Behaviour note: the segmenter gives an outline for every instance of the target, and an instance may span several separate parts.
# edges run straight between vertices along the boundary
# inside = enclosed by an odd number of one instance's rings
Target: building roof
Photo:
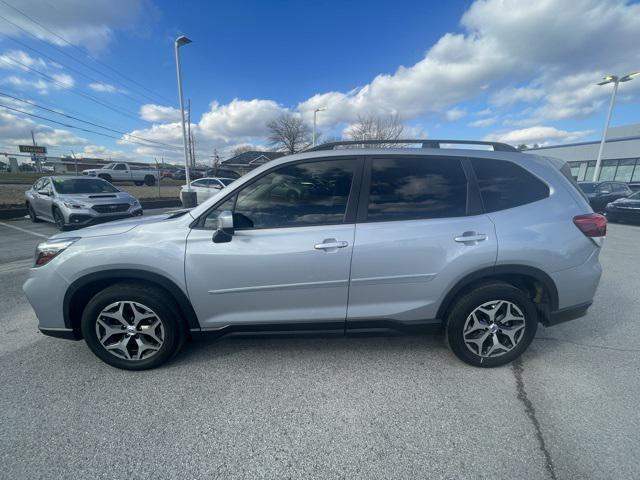
[[[247,151],[223,161],[221,166],[249,166],[266,162],[283,156],[285,154],[281,152],[263,151]]]

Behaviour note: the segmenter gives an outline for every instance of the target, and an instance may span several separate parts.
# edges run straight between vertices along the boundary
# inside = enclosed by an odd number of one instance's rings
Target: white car
[[[217,193],[223,188],[233,182],[236,179],[228,178],[220,178],[208,177],[195,180],[190,183],[191,187],[191,190],[196,192],[198,204],[202,203]],[[185,184],[182,188],[182,192],[187,191],[187,187]]]

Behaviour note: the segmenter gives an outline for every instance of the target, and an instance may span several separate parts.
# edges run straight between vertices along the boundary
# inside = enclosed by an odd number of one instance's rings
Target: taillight
[[[607,224],[607,220],[605,216],[594,213],[581,215],[572,218],[574,223],[581,231],[585,236],[593,238],[606,236]]]

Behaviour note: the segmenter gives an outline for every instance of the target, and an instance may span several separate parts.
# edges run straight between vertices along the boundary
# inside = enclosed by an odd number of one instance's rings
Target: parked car
[[[136,186],[146,185],[150,186],[154,185],[158,179],[158,174],[157,170],[153,169],[135,168],[131,167],[126,163],[110,163],[104,167],[97,169],[88,169],[81,172],[85,175],[101,178],[111,183],[125,181],[132,181]]]
[[[202,203],[207,200],[212,196],[216,194],[223,188],[233,182],[236,179],[220,178],[202,178],[190,182],[191,190],[196,192],[197,200],[198,203]],[[187,191],[187,186],[183,185],[181,188],[182,192]]]
[[[635,192],[640,191],[640,183],[636,183],[638,182],[634,183],[629,183],[628,186],[631,190],[633,192]]]
[[[621,221],[640,222],[640,190],[627,197],[618,199],[606,205],[606,214],[609,221],[614,222]]]
[[[602,182],[579,182],[578,185],[587,197],[594,211],[599,212],[604,212],[607,204],[621,198],[628,196],[633,192],[625,182],[604,181]]]
[[[211,168],[206,171],[206,176],[210,177],[225,178],[231,178],[236,179],[242,176],[235,171],[227,168]]]
[[[547,326],[582,316],[591,304],[602,272],[598,257],[606,232],[606,218],[594,212],[572,178],[569,165],[557,159],[521,153],[506,144],[483,142],[495,150],[440,149],[440,141],[428,140],[419,148],[341,148],[354,142],[327,144],[268,162],[233,183],[196,208],[168,215],[123,221],[56,236],[39,245],[24,290],[38,317],[40,331],[51,336],[82,339],[99,358],[116,367],[134,370],[156,367],[172,357],[190,335],[324,330],[345,333],[442,329],[453,352],[463,361],[480,368],[503,365],[519,357],[534,339],[539,321]],[[286,184],[306,193],[293,201],[271,193]]]
[[[31,221],[36,222],[42,220],[55,223],[60,230],[64,230],[69,227],[80,227],[95,223],[142,215],[143,210],[138,200],[126,192],[121,191],[103,179],[74,176],[49,176],[38,179],[29,190],[25,191],[25,202]]]
[[[175,180],[185,180],[186,178],[186,174],[184,169],[179,169],[172,174],[172,178]],[[191,180],[202,178],[205,176],[204,172],[197,170],[193,170],[189,170]]]

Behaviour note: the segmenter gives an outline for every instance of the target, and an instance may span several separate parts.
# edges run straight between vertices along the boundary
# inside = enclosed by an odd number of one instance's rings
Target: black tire
[[[112,183],[112,177],[108,174],[101,174],[97,177],[100,178],[110,183]]]
[[[144,182],[142,181],[134,181],[134,185],[139,186],[145,185],[144,184]]]
[[[65,231],[67,227],[65,223],[64,217],[58,208],[54,208],[53,211],[53,215],[55,224],[57,228],[61,231]]]
[[[156,181],[155,177],[151,175],[146,175],[144,181],[145,185],[150,186],[154,186],[156,182]]]
[[[32,223],[38,223],[42,220],[38,219],[38,218],[35,212],[35,211],[30,203],[27,203],[27,206],[28,214]]]
[[[92,298],[84,309],[81,321],[81,330],[85,341],[94,354],[106,363],[117,368],[128,370],[145,370],[155,368],[163,364],[179,351],[183,345],[187,337],[186,327],[178,308],[165,292],[155,287],[142,284],[123,282],[108,287],[98,293]],[[106,307],[114,303],[123,301],[130,302],[135,302],[151,309],[162,323],[164,331],[164,338],[159,350],[149,357],[138,360],[128,360],[117,356],[111,353],[101,344],[96,331],[96,326],[99,315]]]
[[[535,336],[538,322],[538,317],[535,305],[523,291],[507,283],[501,282],[491,282],[482,284],[458,298],[447,316],[445,328],[445,334],[448,346],[459,359],[471,365],[479,367],[496,367],[504,365],[518,358],[528,347]],[[468,318],[475,309],[486,303],[496,300],[504,300],[512,303],[524,314],[524,332],[516,339],[515,346],[509,351],[496,356],[482,356],[475,352],[475,347],[466,345],[463,330]],[[499,330],[496,336],[502,336]],[[511,344],[508,339],[504,343]]]

